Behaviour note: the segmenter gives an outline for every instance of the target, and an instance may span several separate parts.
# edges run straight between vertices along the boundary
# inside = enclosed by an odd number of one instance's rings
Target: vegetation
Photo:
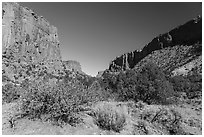
[[[136,72],[133,70],[128,70],[125,72],[121,72],[117,75],[111,74],[106,74],[102,77],[104,77],[105,88],[109,87],[113,91],[111,92],[116,92],[119,96],[119,100],[125,101],[132,100],[137,101],[141,100],[149,104],[164,104],[169,103],[168,100],[169,97],[173,96],[173,88],[171,84],[166,78],[164,73],[154,64],[152,63],[148,63],[150,64],[145,65],[140,72]]]
[[[171,79],[170,77],[170,80],[173,86],[175,92],[181,93],[182,92],[186,93],[186,94],[189,99],[201,97],[202,91],[202,76],[198,74],[195,74],[191,75],[183,76],[181,75],[172,77]]]
[[[2,87],[2,102],[5,103],[9,103],[18,99],[19,99],[20,95],[20,88],[17,87],[10,83],[7,84]]]
[[[96,125],[98,125],[101,129],[108,130],[112,130],[116,132],[120,132],[123,128],[126,123],[127,115],[124,109],[121,107],[115,106],[117,105],[113,103],[115,102],[101,102],[95,107],[94,112],[94,117]]]
[[[156,130],[160,130],[164,133],[172,135],[180,135],[184,134],[184,132],[181,126],[181,121],[182,117],[181,117],[180,113],[179,113],[174,109],[173,108],[159,107],[153,108],[155,107],[152,108],[144,109],[145,110],[141,113],[140,114],[141,121],[142,119],[144,124],[145,122],[147,127],[148,123],[150,125],[154,125],[154,127],[160,127]]]
[[[42,82],[37,83],[33,82],[27,87],[29,87],[25,94],[22,97],[22,113],[27,116],[31,118],[45,118],[45,120],[49,120],[53,121],[59,125],[66,123],[73,125],[81,121],[80,117],[79,116],[79,112],[82,111],[84,105],[88,105],[94,102],[97,102],[102,100],[106,97],[103,98],[104,94],[100,91],[88,90],[87,88],[85,91],[84,85],[75,79],[71,79],[70,77],[66,77],[63,81],[54,86],[51,86]]]
[[[159,67],[152,63],[148,63],[142,67],[140,71],[130,70],[116,74],[108,72],[108,71],[104,73],[102,78],[96,78],[86,77],[82,75],[67,73],[67,75],[57,80],[55,84],[50,84],[49,80],[37,80],[33,81],[25,80],[20,86],[16,86],[13,84],[6,84],[3,88],[2,92],[3,98],[3,102],[9,103],[18,99],[20,102],[20,115],[23,117],[27,117],[30,119],[40,119],[44,121],[50,121],[54,124],[61,125],[68,124],[75,126],[83,121],[82,114],[89,114],[84,112],[91,110],[90,116],[93,118],[94,124],[103,130],[112,132],[123,133],[130,128],[132,134],[185,134],[181,125],[181,115],[176,110],[163,107],[164,105],[172,103],[170,98],[175,96],[179,93],[186,93],[189,99],[200,96],[202,84],[202,77],[196,73],[192,75],[184,76],[167,77]],[[153,107],[152,109],[146,109],[147,105]],[[158,109],[153,106],[163,106]],[[137,119],[135,121],[131,121],[133,117]],[[117,101],[122,101],[122,105]],[[131,102],[129,105],[124,103]]]

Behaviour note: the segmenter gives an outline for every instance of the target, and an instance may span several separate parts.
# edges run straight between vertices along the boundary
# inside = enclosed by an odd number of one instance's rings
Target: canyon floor
[[[3,105],[2,112],[2,134],[5,135],[142,135],[161,134],[165,135],[166,134],[170,134],[166,127],[162,124],[160,120],[167,121],[172,118],[171,110],[179,114],[180,118],[179,126],[180,130],[176,129],[177,132],[183,132],[179,134],[196,135],[202,135],[202,105],[201,100],[189,100],[184,103],[179,105],[170,105],[166,106],[158,105],[149,105],[140,102],[135,104],[131,102],[98,102],[99,105],[107,103],[115,108],[120,107],[123,111],[127,110],[126,123],[123,128],[120,132],[116,132],[112,130],[105,130],[96,125],[93,117],[86,112],[81,112],[81,117],[83,118],[83,122],[75,126],[68,125],[68,124],[61,126],[54,125],[49,122],[44,122],[40,120],[31,120],[27,118],[21,118],[14,120],[11,119],[18,113],[18,102],[9,103]],[[164,113],[160,110],[165,110],[165,113]]]

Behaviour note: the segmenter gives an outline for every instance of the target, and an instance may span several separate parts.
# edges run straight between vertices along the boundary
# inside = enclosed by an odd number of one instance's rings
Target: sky
[[[176,2],[165,2],[161,3],[157,2],[152,3],[148,2],[143,3],[141,2],[94,2],[42,2],[30,2],[24,3],[20,2],[19,4],[33,10],[38,16],[42,16],[58,29],[58,39],[59,37],[62,60],[75,60],[81,63],[82,69],[86,74],[94,76],[100,71],[107,69],[111,61],[116,57],[128,52],[138,49],[140,49],[150,42],[154,37],[167,32],[176,27],[194,18],[198,15],[202,15],[202,4],[198,2],[193,3],[191,2],[180,3]]]

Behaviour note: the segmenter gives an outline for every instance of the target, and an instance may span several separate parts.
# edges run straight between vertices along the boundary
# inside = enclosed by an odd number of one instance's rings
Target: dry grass
[[[120,132],[127,123],[128,113],[128,108],[125,106],[120,105],[115,102],[100,102],[95,106],[93,111],[94,115],[95,124],[101,128],[101,129],[108,130],[112,130],[116,132]]]
[[[130,102],[117,102],[111,101],[107,102],[99,102],[93,106],[89,107],[88,111],[83,111],[80,116],[83,120],[83,123],[79,124],[74,127],[69,125],[59,126],[53,125],[50,123],[39,121],[32,121],[25,118],[17,119],[16,123],[15,128],[11,128],[9,122],[10,118],[18,112],[13,112],[13,107],[12,103],[3,105],[3,134],[66,134],[97,135],[161,135],[169,135],[174,134],[191,135],[193,134],[198,135],[202,134],[202,112],[198,116],[198,112],[193,109],[194,107],[190,105],[175,106],[153,105],[148,105],[142,102],[136,102],[138,103]],[[49,130],[52,129],[52,131]]]

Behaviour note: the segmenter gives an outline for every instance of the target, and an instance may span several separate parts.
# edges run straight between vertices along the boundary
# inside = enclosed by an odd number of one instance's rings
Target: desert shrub
[[[5,85],[2,87],[2,102],[5,103],[3,102],[8,103],[9,103],[19,98],[20,96],[20,87],[15,86],[14,84],[9,83]]]
[[[181,126],[181,115],[177,112],[174,110],[172,109],[169,111],[173,114],[174,118],[171,122],[170,124],[165,124],[168,131],[170,135],[184,135],[185,133]]]
[[[89,87],[90,89],[97,90],[101,89],[100,83],[96,80],[97,81],[93,81],[93,82]]]
[[[163,128],[171,135],[180,135],[184,134],[183,128],[182,130],[180,123],[181,125],[181,115],[173,109],[168,110],[166,109],[161,109],[161,110],[157,112],[155,116],[152,120],[152,122],[155,122],[162,125]]]
[[[4,82],[11,81],[9,77],[8,76],[4,74],[5,70],[2,70],[2,82]]]
[[[26,115],[31,118],[46,118],[43,120],[50,120],[59,125],[67,123],[73,125],[74,125],[81,121],[79,114],[83,106],[84,105],[89,103],[96,102],[102,99],[100,91],[86,90],[84,90],[84,86],[79,82],[75,79],[69,80],[70,81],[65,80],[61,82],[54,86],[50,86],[49,84],[41,83],[43,82],[37,83],[33,82],[29,87],[25,94],[22,98],[22,113]]]
[[[190,81],[186,78],[183,76],[174,76],[174,77],[170,79],[170,80],[173,85],[174,90],[178,92],[188,92],[190,89]]]
[[[84,83],[82,84],[85,85],[86,87],[90,87],[94,82],[95,80],[96,82],[96,78],[94,77],[88,76],[84,76],[83,79],[82,77],[80,82]]]
[[[173,96],[173,88],[171,84],[166,78],[165,75],[162,70],[158,68],[155,64],[151,63],[149,63],[142,68],[140,72],[136,72],[133,70],[127,70],[126,73],[121,72],[118,76],[117,82],[117,91],[120,96],[121,101],[122,100],[129,100],[133,99],[133,100],[137,101],[141,100],[149,104],[166,104],[170,103],[168,99],[169,98]]]
[[[123,128],[126,123],[127,114],[126,116],[125,111],[123,108],[117,106],[113,103],[109,102],[101,102],[95,107],[94,112],[95,125],[96,124],[98,126],[102,129],[107,130],[112,130],[116,132],[120,132]]]
[[[173,109],[163,108],[150,108],[145,110],[140,114],[140,118],[143,120],[147,121],[149,123],[156,125],[156,126],[161,128],[162,130],[168,134],[173,135],[180,135],[184,134],[184,132],[181,126],[181,116],[178,112]]]
[[[67,81],[72,80],[74,79],[78,81],[86,87],[84,88],[89,88],[92,84],[95,80],[96,82],[96,78],[94,77],[89,76],[85,74],[82,74],[78,72],[74,72],[67,70],[65,71],[66,75],[65,78]],[[74,78],[73,76],[74,74]]]
[[[102,78],[100,82],[102,88],[103,87],[105,89],[117,90],[117,82],[116,84],[117,80],[117,75],[109,72],[110,71],[105,71],[102,76]]]
[[[147,135],[148,133],[148,131],[146,127],[147,127],[147,126],[146,122],[141,120],[142,121],[137,121],[137,123],[133,126],[135,126],[135,130],[137,130],[140,135]]]
[[[189,99],[193,98],[197,98],[202,96],[202,75],[195,73],[191,75],[187,75],[187,80],[188,78],[191,84],[190,85],[190,90],[187,94],[188,98],[191,98]]]
[[[188,98],[190,99],[201,96],[202,90],[202,76],[198,74],[195,74],[191,75],[183,76],[181,75],[172,77],[171,79],[170,77],[170,82],[172,83],[174,90],[174,91],[179,92],[185,92]]]
[[[136,71],[135,73],[133,70],[130,70],[126,71],[126,73],[121,72],[118,76],[117,85],[117,91],[119,95],[119,100],[125,101],[133,99],[134,100],[136,100],[138,96],[137,92],[138,82]]]
[[[148,64],[144,66],[138,76],[139,76],[139,86],[138,91],[140,96],[140,100],[143,100],[144,102],[151,103],[157,103],[162,104],[169,103],[167,99],[173,96],[173,88],[172,86],[166,78],[164,73],[160,68],[155,65],[157,64],[149,63]]]

